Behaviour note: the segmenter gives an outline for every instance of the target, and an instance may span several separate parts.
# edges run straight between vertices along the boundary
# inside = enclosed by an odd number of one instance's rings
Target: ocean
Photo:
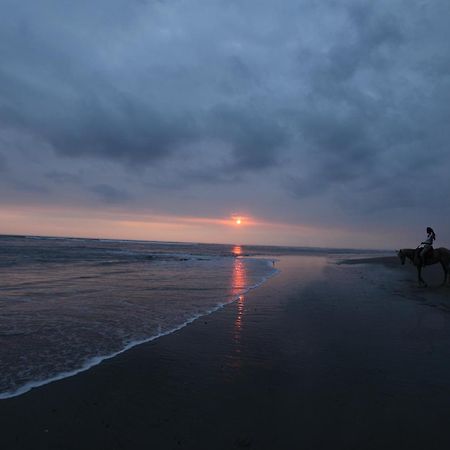
[[[210,313],[237,299],[251,289],[258,287],[277,272],[276,263],[277,256],[296,253],[305,254],[348,254],[356,251],[317,249],[207,244],[189,244],[137,241],[9,236],[0,236],[0,399],[12,397],[26,392],[33,388],[83,371],[138,344],[152,340],[178,330],[194,320]]]

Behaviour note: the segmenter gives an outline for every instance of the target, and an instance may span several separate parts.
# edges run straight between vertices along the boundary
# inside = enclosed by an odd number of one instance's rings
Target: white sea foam
[[[54,292],[50,292],[45,308],[46,317],[42,311],[38,311],[38,317],[42,316],[42,326],[50,329],[47,341],[50,348],[46,348],[42,357],[51,365],[52,353],[58,356],[58,348],[51,348],[55,341],[52,329],[56,326],[58,335],[66,333],[68,342],[66,347],[84,345],[84,334],[79,332],[75,335],[64,321],[75,321],[75,332],[90,326],[90,319],[101,321],[109,315],[113,320],[100,325],[109,338],[108,329],[114,328],[116,323],[123,327],[129,321],[129,327],[133,328],[136,317],[140,320],[142,315],[172,314],[175,318],[179,316],[176,307],[185,307],[184,314],[190,316],[178,324],[174,323],[163,331],[161,324],[153,325],[154,331],[148,337],[119,342],[122,336],[128,335],[127,328],[122,334],[118,333],[114,344],[118,350],[90,356],[68,370],[55,370],[53,374],[44,374],[37,367],[33,373],[33,363],[31,359],[36,355],[29,355],[32,377],[23,382],[19,375],[11,388],[0,393],[0,399],[7,399],[24,394],[34,388],[79,374],[138,345],[149,342],[180,330],[200,317],[213,313],[225,305],[237,300],[240,296],[261,285],[269,278],[279,272],[273,267],[272,260],[267,260],[248,258],[225,258],[208,256],[204,261],[198,259],[183,261],[187,266],[178,261],[165,261],[163,265],[151,266],[141,266],[124,273],[123,279],[114,279],[118,286],[126,293],[127,283],[131,286],[130,297],[119,301],[121,297],[104,299],[81,296],[81,284],[75,284],[74,298],[67,297],[53,309],[52,305]],[[19,306],[17,311],[9,310],[11,318],[19,310],[18,322],[11,325],[11,330],[24,329],[29,332],[23,334],[24,338],[33,339],[34,330],[28,327],[27,316]],[[165,295],[175,303],[175,308],[161,310],[163,303],[156,303],[149,293],[142,302],[142,292],[154,287],[158,283],[158,296]],[[61,286],[72,286],[74,277],[68,275],[63,279],[56,277],[57,292],[60,292]],[[98,288],[99,278],[108,276],[108,272],[96,273],[94,286],[88,277],[83,279],[87,287],[92,286]],[[197,293],[191,305],[183,295],[183,285],[188,292],[191,287]],[[141,276],[140,270],[147,270],[153,281],[146,284],[147,279]],[[230,295],[225,292],[227,275],[231,276]],[[52,291],[55,280],[48,280],[48,289]],[[201,288],[196,288],[194,277],[201,281]],[[211,292],[216,292],[217,297],[211,305]],[[236,280],[232,279],[234,270],[240,273]],[[33,324],[36,320],[36,311],[32,310]],[[31,309],[37,303],[36,299],[31,299]],[[111,289],[110,294],[117,296],[117,291]],[[42,349],[33,349],[38,355]],[[98,333],[98,328],[93,327],[93,332]],[[175,279],[167,278],[167,272]],[[185,276],[184,282],[178,278]],[[70,352],[67,364],[70,365]],[[15,304],[13,295],[11,305]],[[28,372],[27,368],[20,372]],[[57,317],[57,312],[63,315]],[[9,376],[14,378],[14,372]],[[124,310],[128,316],[122,314]]]

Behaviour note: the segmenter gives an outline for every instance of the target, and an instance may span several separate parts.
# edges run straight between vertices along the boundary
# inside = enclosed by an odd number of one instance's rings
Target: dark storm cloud
[[[112,186],[104,184],[101,184],[90,187],[90,191],[99,196],[100,199],[107,203],[112,204],[122,203],[130,200],[131,199],[130,195],[126,192],[118,189]]]
[[[309,54],[298,63],[306,62],[313,90],[308,100],[306,109],[298,111],[299,128],[309,151],[309,171],[304,177],[297,180],[293,177],[287,183],[296,195],[302,196],[320,193],[332,187],[336,183],[349,183],[369,173],[377,163],[377,154],[382,153],[388,144],[383,141],[383,137],[387,137],[389,130],[384,129],[384,118],[389,108],[389,98],[373,98],[364,89],[370,89],[370,85],[362,84],[357,79],[358,73],[363,75],[374,74],[379,77],[384,70],[390,66],[389,59],[403,40],[400,25],[396,17],[385,14],[378,15],[371,5],[351,4],[348,9],[348,24],[353,32],[330,46],[320,59],[314,54]]]
[[[119,160],[132,165],[151,164],[211,135],[227,144],[232,152],[234,170],[259,169],[276,164],[278,152],[288,139],[265,106],[256,112],[257,103],[235,100],[258,84],[259,73],[246,62],[237,49],[221,50],[222,40],[230,40],[232,34],[220,28],[209,43],[204,41],[205,35],[194,36],[196,24],[188,21],[206,19],[199,10],[194,10],[195,17],[183,22],[182,11],[177,13],[177,2],[167,2],[160,11],[157,4],[136,2],[124,18],[119,15],[121,8],[128,9],[128,3],[115,1],[111,12],[102,21],[92,6],[92,12],[85,2],[75,6],[65,3],[64,8],[51,1],[26,9],[9,2],[5,5],[9,14],[4,16],[5,27],[2,51],[5,63],[0,70],[0,118],[5,125],[31,134],[51,145],[57,154],[72,157],[96,157]],[[133,34],[140,13],[148,16],[149,23],[171,33],[169,26],[182,28],[187,38],[187,45],[175,37],[166,41],[149,27],[141,27],[137,37],[144,40],[131,48],[129,55],[119,55],[130,59],[128,68],[124,60],[116,72],[107,53],[116,51],[115,45],[108,46],[108,41],[120,45]],[[164,23],[165,14],[172,14],[177,23]],[[191,8],[200,7],[202,2],[194,2]],[[220,5],[213,2],[213,10],[220,10]],[[196,45],[204,47],[205,51],[197,51]],[[239,17],[237,10],[229,19]],[[190,59],[182,54],[184,46]],[[77,29],[82,21],[84,28]]]
[[[216,108],[212,113],[211,128],[217,132],[217,138],[230,143],[233,151],[233,163],[231,167],[227,167],[228,170],[235,169],[245,169],[258,170],[277,165],[278,161],[279,152],[286,144],[289,138],[287,130],[283,129],[282,125],[278,124],[275,117],[271,118],[267,117],[265,112],[260,111],[256,108],[248,110],[242,110],[222,106]]]
[[[419,25],[419,16],[400,15],[401,9],[395,8],[388,14],[375,6],[350,5],[348,12],[355,36],[348,41],[343,39],[330,47],[320,59],[310,54],[309,68],[313,89],[308,101],[308,111],[301,113],[299,125],[311,159],[306,173],[286,179],[285,184],[298,198],[348,187],[336,201],[349,210],[359,211],[420,206],[428,196],[427,205],[436,204],[442,200],[439,195],[431,195],[428,175],[440,163],[448,166],[447,148],[450,135],[445,124],[449,117],[447,103],[450,87],[443,77],[433,79],[426,74],[430,67],[434,66],[434,56],[426,53],[427,46],[422,40],[435,42],[441,55],[443,46],[448,49],[448,32],[440,26],[432,32]],[[447,178],[434,178],[440,189],[448,187]],[[363,192],[363,201],[359,201],[356,191]],[[407,29],[412,25],[418,24],[417,30]]]
[[[68,183],[71,184],[76,183],[80,183],[82,178],[78,175],[70,173],[53,170],[53,171],[46,173],[45,176],[48,179],[57,184],[64,184]]]
[[[111,6],[118,14],[106,13],[104,18],[99,18],[97,7],[88,8],[83,1],[75,7],[66,2],[45,2],[39,6],[29,4],[29,10],[11,3],[4,6],[10,8],[3,20],[7,25],[4,29],[1,48],[4,62],[0,70],[0,118],[3,124],[31,133],[52,145],[58,154],[75,157],[95,156],[137,163],[151,161],[165,156],[181,141],[191,137],[190,119],[179,114],[172,115],[155,111],[151,104],[139,100],[139,92],[124,92],[114,74],[106,72],[100,62],[96,61],[98,46],[95,38],[108,39],[107,33],[117,33],[116,26],[127,28],[130,2],[115,1],[98,7],[107,11]],[[88,27],[86,36],[79,22]],[[134,6],[142,2],[131,2]]]
[[[337,205],[351,215],[367,216],[377,211],[439,205],[450,184],[444,169],[449,168],[450,110],[450,32],[447,24],[450,6],[445,0],[315,1],[285,1],[277,7],[272,1],[126,1],[73,2],[48,0],[43,2],[3,1],[0,17],[0,151],[7,157],[10,179],[21,177],[51,190],[59,183],[61,198],[93,193],[104,202],[119,203],[131,199],[162,208],[163,200],[173,210],[202,202],[205,211],[216,210],[218,196],[224,204],[247,201],[259,215],[280,217],[283,207],[290,220],[296,205],[316,199],[323,209]],[[314,220],[315,207],[299,212],[298,217]],[[264,200],[279,194],[277,206]]]

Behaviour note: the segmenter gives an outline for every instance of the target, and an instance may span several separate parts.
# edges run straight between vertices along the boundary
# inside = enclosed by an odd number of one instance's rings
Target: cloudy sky
[[[449,0],[230,0],[0,0],[0,233],[15,233],[196,241],[391,248],[416,245],[424,236],[426,226],[434,226],[440,245],[450,246],[450,4]],[[232,225],[235,217],[242,217],[242,225]]]

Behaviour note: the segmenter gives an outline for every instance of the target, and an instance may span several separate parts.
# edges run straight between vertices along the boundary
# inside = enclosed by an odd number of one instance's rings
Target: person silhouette
[[[427,238],[417,247],[417,252],[416,259],[415,263],[418,265],[425,266],[425,259],[427,255],[432,249],[433,242],[436,238],[435,232],[434,231],[431,227],[427,227],[426,230],[427,234]]]

